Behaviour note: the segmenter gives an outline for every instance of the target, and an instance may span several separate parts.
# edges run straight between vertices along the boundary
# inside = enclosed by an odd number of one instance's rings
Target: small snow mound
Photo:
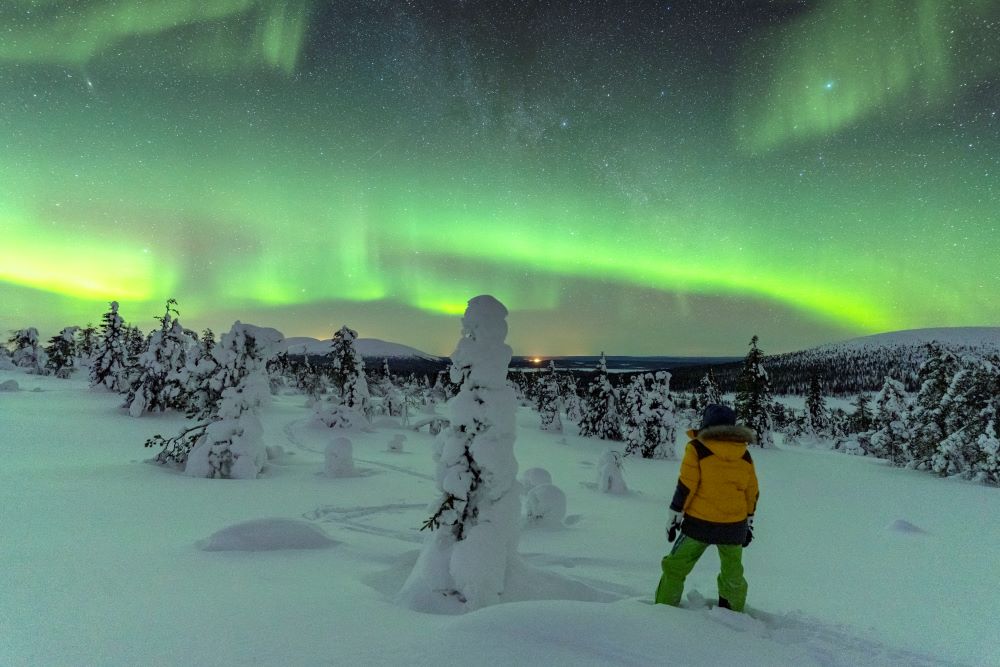
[[[314,549],[330,547],[339,543],[328,537],[322,529],[305,521],[282,518],[266,518],[238,523],[215,532],[209,537],[196,543],[197,547],[204,551],[262,551],[300,549]]]
[[[21,390],[16,380],[11,379],[0,383],[0,392],[13,392]]]
[[[553,484],[540,484],[535,486],[528,492],[525,503],[525,520],[527,525],[549,528],[561,527],[566,516],[567,507],[566,494]]]
[[[902,519],[897,519],[888,527],[890,531],[908,534],[925,534],[928,532],[914,524]]]
[[[552,483],[552,478],[550,473],[543,468],[536,467],[526,469],[523,473],[521,481],[522,487],[522,491],[527,492],[533,488],[540,485]]]
[[[394,453],[402,453],[404,449],[404,444],[407,438],[404,434],[395,434],[390,440],[387,445],[387,451]]]

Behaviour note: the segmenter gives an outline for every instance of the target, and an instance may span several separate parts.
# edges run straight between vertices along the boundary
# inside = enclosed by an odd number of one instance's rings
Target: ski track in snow
[[[307,419],[297,419],[287,422],[282,426],[282,430],[286,438],[291,445],[303,451],[317,454],[324,455],[324,451],[313,448],[306,445],[295,431],[295,428],[310,421]],[[378,467],[414,477],[428,481],[435,481],[433,476],[408,469],[403,467],[368,459],[363,459],[355,457],[354,462]]]
[[[828,624],[810,617],[799,611],[772,613],[756,609],[749,605],[743,614],[713,606],[697,589],[689,592],[683,606],[737,632],[750,632],[756,636],[787,645],[803,645],[811,658],[824,667],[850,667],[861,664],[906,665],[910,667],[957,666],[961,664],[903,649],[891,648],[876,640],[864,636],[859,629],[837,624]]]
[[[412,532],[379,527],[357,520],[363,518],[370,518],[379,514],[396,513],[417,509],[426,509],[427,503],[412,504],[396,503],[375,506],[341,507],[329,505],[320,507],[301,515],[305,519],[335,524],[351,530],[394,539],[410,543],[423,543],[423,536]]]

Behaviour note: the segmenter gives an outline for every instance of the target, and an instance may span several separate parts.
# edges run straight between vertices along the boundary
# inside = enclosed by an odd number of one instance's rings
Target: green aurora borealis
[[[37,325],[45,336],[66,325],[97,321],[110,299],[120,300],[124,318],[149,329],[167,297],[176,297],[186,326],[224,328],[236,317],[294,334],[326,337],[345,322],[367,337],[399,341],[436,353],[450,353],[467,298],[491,292],[511,309],[511,342],[522,354],[741,354],[753,332],[770,353],[877,331],[932,326],[1000,325],[1000,3],[986,0],[575,3],[202,0],[7,0],[0,8],[0,329]]]

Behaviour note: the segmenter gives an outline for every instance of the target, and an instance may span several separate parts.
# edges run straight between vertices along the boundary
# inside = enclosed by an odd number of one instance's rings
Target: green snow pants
[[[709,545],[682,534],[677,539],[670,553],[661,560],[662,574],[655,595],[655,603],[679,606],[683,592],[685,579]],[[748,585],[744,577],[744,571],[741,560],[743,547],[738,545],[717,545],[721,563],[721,570],[717,580],[719,597],[727,599],[733,611],[743,611],[746,600]]]

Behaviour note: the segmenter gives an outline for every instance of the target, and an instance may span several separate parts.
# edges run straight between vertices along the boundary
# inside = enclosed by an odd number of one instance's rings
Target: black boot
[[[720,596],[718,601],[718,605],[720,608],[731,609],[731,608],[730,604],[728,600]]]

